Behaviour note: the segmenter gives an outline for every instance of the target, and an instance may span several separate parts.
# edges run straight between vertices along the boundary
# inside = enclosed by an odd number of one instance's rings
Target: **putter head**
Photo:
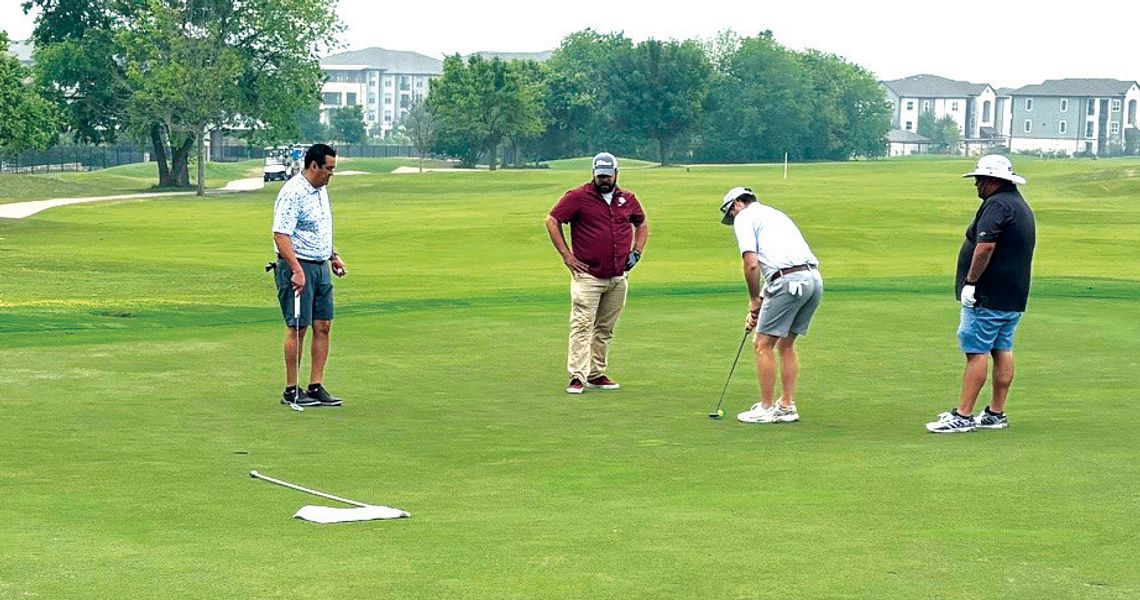
[[[709,419],[720,419],[721,417],[720,415],[715,412],[708,414]]]
[[[300,412],[304,412],[304,408],[298,404],[292,403],[288,405],[293,411]]]

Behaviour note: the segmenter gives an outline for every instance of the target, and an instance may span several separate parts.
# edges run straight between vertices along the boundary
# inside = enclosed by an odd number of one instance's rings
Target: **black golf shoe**
[[[302,407],[318,405],[322,403],[317,399],[312,397],[303,389],[297,387],[296,391],[285,390],[280,401],[284,405],[295,404]]]
[[[315,403],[321,406],[341,406],[342,402],[341,398],[332,396],[322,385],[318,384],[315,386],[310,386],[306,393],[311,398],[315,400]]]

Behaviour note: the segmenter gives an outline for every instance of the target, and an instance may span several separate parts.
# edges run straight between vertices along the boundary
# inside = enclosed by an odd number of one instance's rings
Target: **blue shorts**
[[[981,307],[969,308],[963,307],[961,311],[960,324],[957,332],[961,349],[966,354],[987,354],[994,350],[1001,351],[1012,351],[1014,334],[1023,312],[993,310]]]

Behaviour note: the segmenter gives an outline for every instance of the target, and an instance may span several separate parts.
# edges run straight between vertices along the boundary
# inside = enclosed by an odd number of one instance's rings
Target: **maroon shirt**
[[[646,218],[641,206],[633,193],[615,187],[612,201],[609,205],[596,190],[593,183],[589,182],[578,188],[568,191],[549,213],[560,223],[570,223],[572,253],[577,259],[588,265],[588,273],[594,277],[606,279],[624,275],[626,262],[633,245],[633,226],[642,224]]]

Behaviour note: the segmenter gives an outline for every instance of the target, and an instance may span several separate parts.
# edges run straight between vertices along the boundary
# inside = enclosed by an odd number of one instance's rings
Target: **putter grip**
[[[295,322],[299,327],[300,314],[301,312],[301,301],[299,292],[295,292],[294,299],[293,310]]]

